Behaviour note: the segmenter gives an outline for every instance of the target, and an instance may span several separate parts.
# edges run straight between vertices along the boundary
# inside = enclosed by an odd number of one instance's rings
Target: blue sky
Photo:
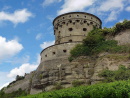
[[[115,23],[120,22],[121,22],[125,19],[129,20],[130,18],[130,0],[0,0],[0,88],[6,85],[10,82],[15,79],[16,75],[23,75],[27,73],[36,69],[38,65],[40,60],[40,56],[39,55],[42,50],[48,46],[53,44],[55,39],[54,35],[53,34],[53,27],[52,22],[55,17],[62,14],[69,12],[77,11],[82,12],[80,11],[91,13],[98,16],[102,21],[103,22],[102,27],[112,27]]]

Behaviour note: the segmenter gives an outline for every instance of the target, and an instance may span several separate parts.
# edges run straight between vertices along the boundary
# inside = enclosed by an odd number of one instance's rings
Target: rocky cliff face
[[[20,88],[21,88],[31,94],[35,94],[40,92],[47,91],[54,89],[56,86],[56,84],[60,84],[61,86],[65,88],[73,86],[72,83],[72,82],[76,80],[81,82],[87,85],[96,83],[102,81],[103,78],[99,77],[98,74],[99,74],[101,70],[108,69],[113,70],[117,70],[119,65],[123,65],[127,67],[130,67],[130,63],[129,54],[123,54],[125,53],[119,54],[112,54],[105,52],[106,53],[101,53],[97,56],[91,56],[93,57],[87,56],[83,56],[76,59],[71,62],[68,61],[68,57],[63,57],[42,63],[39,66],[36,71],[25,76],[25,79],[23,80],[18,81],[13,84],[10,85],[10,87],[5,89],[4,91],[7,93],[18,90]],[[121,32],[113,38],[113,39],[117,40],[119,44],[129,44],[130,42],[130,30],[125,30],[127,31]]]
[[[30,92],[30,94],[35,94],[44,91],[48,91],[53,89],[56,85],[54,84],[59,83],[60,83],[62,87],[66,88],[69,87],[73,86],[72,83],[73,81],[77,80],[87,85],[96,83],[102,81],[102,78],[98,76],[98,73],[100,73],[100,71],[104,69],[117,70],[119,65],[123,65],[127,67],[130,67],[130,63],[129,56],[128,54],[116,54],[102,53],[95,57],[94,56],[92,57],[83,56],[76,59],[71,62],[65,62],[64,64],[58,65],[52,68],[42,71],[36,71],[34,74],[33,79],[31,75],[31,77],[27,79],[21,80],[12,85],[7,89],[4,91],[7,93],[9,93],[13,91],[18,90],[18,88],[21,88]]]

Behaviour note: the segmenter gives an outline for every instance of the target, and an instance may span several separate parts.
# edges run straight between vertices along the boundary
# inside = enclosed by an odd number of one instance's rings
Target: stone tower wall
[[[46,61],[51,60],[65,56],[69,56],[70,52],[71,49],[77,44],[81,43],[83,39],[87,36],[89,31],[93,30],[94,26],[98,28],[102,28],[101,27],[102,22],[101,21],[98,17],[88,13],[80,12],[73,12],[71,13],[67,13],[59,16],[55,18],[53,22],[55,38],[55,45],[48,47],[41,52],[41,62],[39,63],[42,63]]]
[[[55,40],[55,44],[58,44],[67,42],[82,41],[85,37],[86,35],[87,37],[88,32],[92,30],[94,26],[98,28],[100,28],[102,23],[100,19],[97,17],[93,15],[88,13],[78,12],[72,12],[74,13],[69,13],[61,15],[56,18],[55,19],[53,22],[54,28]]]
[[[69,56],[70,52],[71,49],[78,43],[80,42],[73,42],[71,43],[65,43],[57,45],[53,45],[49,47],[46,48],[46,50],[45,48],[43,52],[41,52],[41,63],[48,60],[51,60],[61,57]]]

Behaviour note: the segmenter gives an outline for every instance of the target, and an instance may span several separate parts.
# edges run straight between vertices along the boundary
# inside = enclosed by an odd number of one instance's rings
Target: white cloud
[[[0,72],[0,80],[3,80],[1,81],[0,82],[0,89],[1,89],[6,86],[10,83],[12,82],[10,81],[14,81],[17,75],[24,76],[26,72],[27,73],[31,73],[30,72],[35,70],[38,66],[40,62],[41,57],[39,56],[41,55],[37,55],[37,58],[35,59],[37,59],[33,64],[27,63],[22,64],[20,67],[17,67],[13,69],[9,72]]]
[[[126,11],[130,12],[130,7],[129,5],[126,9]]]
[[[65,2],[61,8],[63,8],[57,12],[59,13],[57,14],[61,14],[73,11],[82,11],[87,7],[93,4],[95,0],[81,0],[83,1],[79,0],[64,0]]]
[[[36,40],[40,40],[42,37],[42,33],[38,33],[36,36]]]
[[[22,64],[18,69],[17,67],[11,70],[9,74],[7,76],[10,78],[15,78],[17,75],[24,76],[25,73],[28,73],[34,70],[39,66],[37,65],[26,63],[27,64]]]
[[[0,85],[0,90],[4,87],[8,86],[10,82],[8,82],[6,83],[1,86]]]
[[[19,23],[25,23],[28,19],[29,21],[29,18],[33,16],[31,12],[27,11],[27,9],[23,9],[21,10],[17,10],[13,13],[3,12],[5,11],[0,12],[0,21],[9,21],[15,24],[15,25]]]
[[[43,8],[45,6],[47,6],[55,2],[59,2],[63,0],[44,0],[44,2],[42,4]]]
[[[0,37],[0,60],[4,59],[5,58],[9,58],[7,57],[14,56],[15,55],[23,49],[23,48],[22,44],[18,43],[18,41],[14,39],[12,40],[7,41],[6,38],[5,38],[1,36]]]
[[[44,49],[54,44],[55,41],[50,41],[46,42],[42,42],[44,43],[39,46],[43,49]]]
[[[107,0],[102,3],[101,4],[100,8],[99,6],[99,11],[105,11],[103,12],[109,11],[116,10],[114,9],[118,10],[122,10],[124,6],[123,1],[125,0]]]
[[[118,12],[112,11],[106,20],[106,22],[109,22],[117,19]]]

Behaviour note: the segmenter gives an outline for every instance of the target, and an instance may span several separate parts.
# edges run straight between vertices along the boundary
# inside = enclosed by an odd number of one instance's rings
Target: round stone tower
[[[102,21],[101,23],[101,21],[98,17],[88,13],[80,12],[70,12],[72,13],[67,13],[59,16],[55,18],[53,22],[55,39],[55,44],[44,49],[41,53],[41,60],[40,64],[37,69],[33,78],[32,85],[31,93],[38,92],[42,92],[43,88],[41,89],[38,88],[40,87],[44,87],[44,90],[47,91],[54,87],[54,83],[62,82],[62,87],[63,85],[66,87],[70,87],[73,80],[77,80],[77,77],[73,76],[78,72],[71,69],[74,69],[70,67],[73,67],[68,65],[70,65],[68,58],[70,54],[70,50],[76,45],[82,43],[82,40],[87,36],[89,31],[93,30],[94,27],[101,28]],[[83,78],[84,76],[82,78],[82,80],[87,81],[89,81],[85,79],[87,78]],[[85,74],[89,73],[88,72],[87,70]],[[81,71],[82,67],[81,69],[78,69]],[[84,74],[80,75],[82,76]],[[79,68],[75,69],[76,70]],[[78,76],[77,74],[76,76]]]
[[[54,30],[55,40],[55,44],[44,49],[41,53],[41,62],[39,67],[37,68],[40,70],[46,69],[44,68],[46,65],[46,68],[57,66],[59,64],[63,64],[61,63],[67,62],[68,58],[68,57],[70,54],[70,50],[77,44],[82,43],[82,41],[87,35],[89,31],[93,30],[94,27],[101,28],[102,23],[100,19],[96,16],[88,13],[82,12],[73,12],[69,13],[63,14],[55,18],[53,22]]]
[[[79,42],[79,41],[81,42],[85,37],[86,35],[87,37],[88,32],[92,30],[93,28],[94,27],[101,28],[101,24],[102,24],[101,20],[96,16],[88,13],[80,12],[73,12],[71,13],[67,13],[59,16],[55,18],[53,22],[54,28],[55,40],[55,44],[59,44],[69,42]]]

